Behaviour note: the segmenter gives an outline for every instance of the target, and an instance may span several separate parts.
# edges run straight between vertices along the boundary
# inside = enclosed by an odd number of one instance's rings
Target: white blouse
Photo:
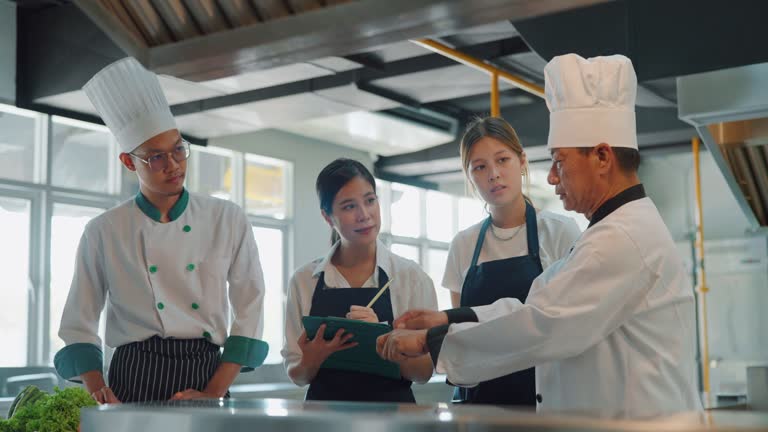
[[[351,288],[349,283],[331,262],[331,260],[340,242],[336,242],[325,256],[304,265],[296,271],[290,280],[285,317],[285,337],[282,352],[286,369],[298,363],[301,359],[302,354],[297,341],[303,330],[301,318],[310,314],[313,294],[320,274],[324,272],[324,281],[327,288]],[[437,310],[437,300],[433,282],[417,263],[392,253],[382,242],[377,241],[376,266],[382,269],[392,281],[390,288],[393,315],[396,318],[411,308]],[[374,288],[379,286],[378,268],[361,287],[365,288]]]

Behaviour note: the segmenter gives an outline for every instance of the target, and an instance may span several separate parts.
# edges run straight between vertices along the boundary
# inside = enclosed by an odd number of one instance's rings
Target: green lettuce
[[[30,404],[22,406],[15,411],[12,418],[5,420],[0,420],[0,432],[77,432],[80,421],[80,408],[98,405],[83,388],[73,387],[62,390],[56,388],[54,394],[45,396]]]

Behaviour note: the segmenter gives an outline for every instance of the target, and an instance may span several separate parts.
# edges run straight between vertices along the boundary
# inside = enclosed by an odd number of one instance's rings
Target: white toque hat
[[[106,125],[115,137],[122,152],[131,152],[146,141],[159,134],[177,127],[156,74],[146,70],[134,57],[128,57],[108,65],[87,82],[83,89]]]
[[[605,143],[611,146],[638,149],[636,133],[635,104],[637,89],[637,79],[630,59],[621,55],[617,55],[585,59],[575,53],[554,57],[544,68],[545,84],[545,99],[550,112],[550,125],[547,148],[592,147]]]

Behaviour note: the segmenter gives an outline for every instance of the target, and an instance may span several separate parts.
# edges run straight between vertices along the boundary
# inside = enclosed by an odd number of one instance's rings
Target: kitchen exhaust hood
[[[693,125],[707,147],[753,229],[762,231],[768,224],[768,63],[764,63],[681,77],[677,78],[678,110],[680,119]]]
[[[192,81],[207,81],[259,70],[335,56],[345,56],[388,44],[425,36],[455,33],[464,29],[505,19],[518,20],[606,2],[611,0],[482,0],[462,1],[440,0],[73,0],[76,5],[127,54],[136,58],[146,67],[154,72]]]

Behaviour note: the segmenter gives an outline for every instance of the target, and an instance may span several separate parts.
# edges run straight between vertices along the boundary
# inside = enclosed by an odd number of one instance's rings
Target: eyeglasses
[[[161,171],[167,169],[170,161],[169,157],[172,157],[175,162],[179,163],[188,159],[190,154],[190,145],[186,140],[181,140],[181,143],[172,151],[168,152],[154,153],[145,159],[133,153],[128,153],[132,156],[148,165],[149,169],[152,171]]]

